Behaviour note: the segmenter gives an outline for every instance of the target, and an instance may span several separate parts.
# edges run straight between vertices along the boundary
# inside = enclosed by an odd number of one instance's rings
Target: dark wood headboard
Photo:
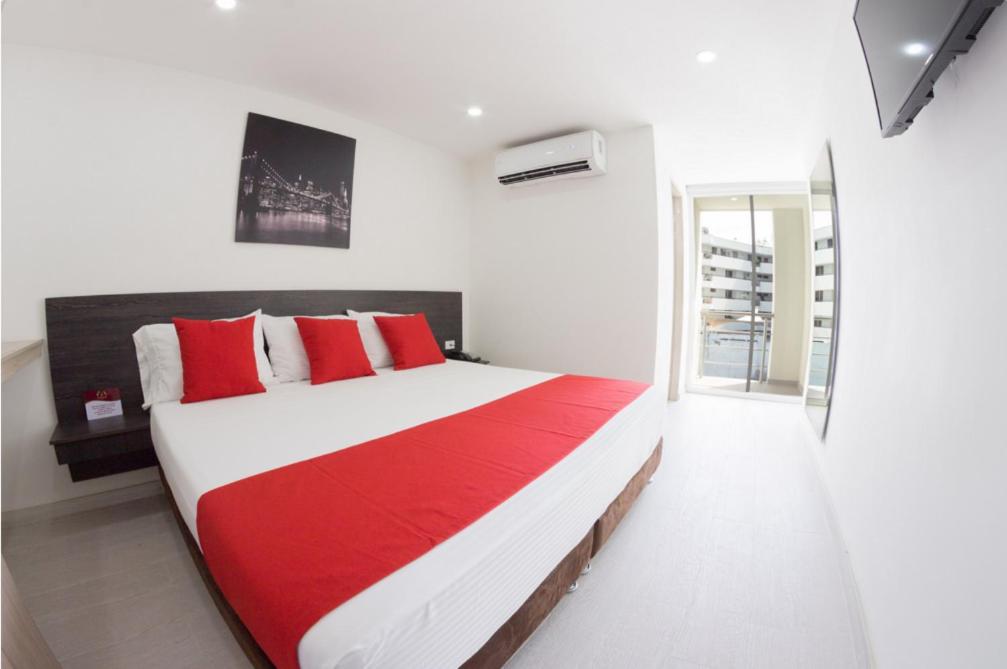
[[[84,419],[81,395],[85,390],[103,387],[119,387],[125,409],[139,408],[142,403],[142,394],[132,333],[145,324],[170,322],[172,317],[207,319],[241,316],[259,308],[269,315],[320,315],[339,314],[348,310],[405,313],[424,312],[439,343],[453,339],[458,349],[462,350],[462,293],[455,292],[333,290],[286,290],[282,291],[257,291],[158,293],[51,298],[45,300],[48,351],[55,407],[61,424],[78,422]]]

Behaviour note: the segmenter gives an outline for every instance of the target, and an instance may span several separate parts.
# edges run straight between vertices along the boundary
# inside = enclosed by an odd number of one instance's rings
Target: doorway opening
[[[807,241],[808,219],[807,194],[753,194],[740,191],[736,194],[696,196],[692,199],[695,229],[696,289],[689,387],[690,391],[741,395],[785,401],[799,401],[804,392],[809,316],[807,273],[808,259]]]

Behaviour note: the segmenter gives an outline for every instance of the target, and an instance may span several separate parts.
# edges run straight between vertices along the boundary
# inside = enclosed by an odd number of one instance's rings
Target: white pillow
[[[174,325],[161,323],[143,326],[133,333],[144,399],[143,408],[147,409],[153,404],[181,399],[183,392],[182,367],[179,342]],[[220,320],[232,321],[254,316],[253,341],[259,380],[264,384],[274,383],[274,378],[265,350],[260,309],[252,313],[241,317]]]
[[[403,315],[383,312],[358,312],[351,310],[347,310],[348,316],[357,321],[360,334],[367,356],[373,369],[377,369],[392,366],[394,362],[392,355],[382,336],[379,328],[374,320],[374,316],[398,316]]]
[[[268,356],[276,382],[285,382],[298,381],[310,378],[310,365],[294,316],[277,317],[263,314],[262,319],[263,330],[269,347]],[[349,316],[339,315],[331,316],[311,316],[311,318],[336,319],[349,319]]]

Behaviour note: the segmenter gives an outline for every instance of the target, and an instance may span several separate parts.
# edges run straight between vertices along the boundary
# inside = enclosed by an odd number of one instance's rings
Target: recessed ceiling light
[[[903,46],[902,50],[906,55],[915,56],[920,56],[927,52],[927,48],[925,44],[917,42],[909,43]]]
[[[215,3],[218,8],[224,10],[232,10],[236,8],[237,4],[237,0],[215,0]]]
[[[481,107],[477,106],[470,106],[467,110],[467,115],[471,117],[479,117],[483,115],[483,111]]]
[[[696,60],[700,63],[706,64],[714,62],[717,58],[716,52],[709,50],[705,50],[697,53],[696,56]]]

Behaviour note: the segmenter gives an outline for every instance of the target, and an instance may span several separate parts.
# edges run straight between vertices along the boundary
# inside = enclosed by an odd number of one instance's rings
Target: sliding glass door
[[[804,200],[799,196],[740,195],[694,198],[694,212],[696,217],[699,284],[694,385],[721,390],[799,395],[800,351],[785,350],[774,342],[780,325],[801,329],[801,314],[793,313],[793,285],[782,286],[782,294],[789,299],[783,314],[778,314],[775,303],[781,280],[792,281],[791,272],[777,273],[777,235],[783,235],[788,265],[803,264]],[[800,346],[801,332],[784,332],[783,344]]]

